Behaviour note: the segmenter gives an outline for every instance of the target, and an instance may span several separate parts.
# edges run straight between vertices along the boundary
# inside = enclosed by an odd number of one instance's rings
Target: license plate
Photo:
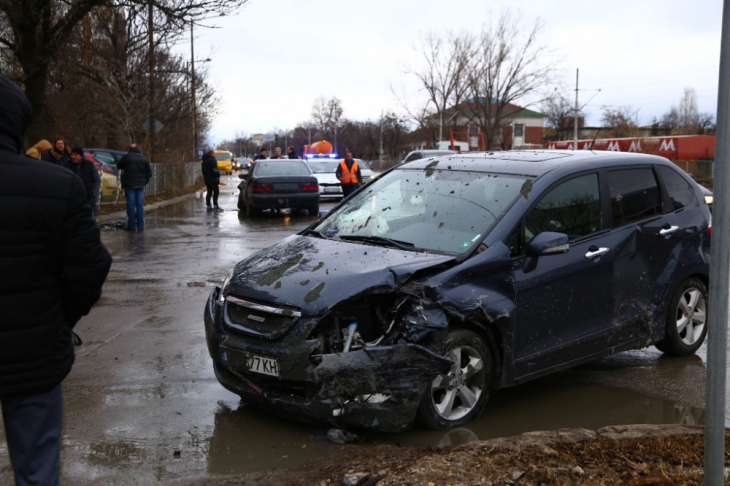
[[[246,358],[246,367],[249,371],[266,375],[279,377],[278,361],[276,359],[250,354]]]
[[[340,192],[340,189],[336,187],[325,187],[324,190],[325,193],[336,193]]]

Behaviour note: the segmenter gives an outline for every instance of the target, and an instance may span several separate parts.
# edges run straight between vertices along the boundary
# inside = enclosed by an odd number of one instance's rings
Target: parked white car
[[[320,191],[320,200],[333,199],[341,199],[343,196],[341,185],[336,176],[336,171],[343,158],[317,157],[308,157],[306,161],[319,183]],[[361,172],[363,183],[369,182],[373,177],[373,173],[368,164],[360,159],[354,159],[357,163]]]

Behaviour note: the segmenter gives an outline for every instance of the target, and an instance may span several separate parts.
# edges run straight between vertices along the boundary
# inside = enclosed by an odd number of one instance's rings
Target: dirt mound
[[[312,463],[293,471],[280,471],[234,476],[222,476],[180,480],[170,483],[179,486],[207,485],[376,485],[496,485],[513,484],[536,485],[703,485],[704,435],[702,428],[674,425],[634,425],[606,427],[595,431],[583,429],[570,429],[546,432],[533,432],[514,437],[475,442],[455,447],[418,449],[381,446],[367,448],[338,445],[341,453],[333,458]],[[726,455],[730,444],[726,439]]]

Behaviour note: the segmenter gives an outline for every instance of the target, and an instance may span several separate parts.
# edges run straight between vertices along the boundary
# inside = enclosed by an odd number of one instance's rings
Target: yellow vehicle
[[[222,173],[228,174],[228,175],[232,174],[233,168],[233,155],[231,152],[224,150],[216,150],[214,154],[217,161],[218,170]]]

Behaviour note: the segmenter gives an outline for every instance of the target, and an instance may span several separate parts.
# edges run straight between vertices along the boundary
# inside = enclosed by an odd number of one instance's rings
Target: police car
[[[319,182],[320,192],[320,200],[331,199],[329,200],[340,199],[343,197],[341,185],[336,176],[336,171],[343,158],[338,156],[335,152],[330,154],[306,154],[305,157],[306,162]],[[354,159],[357,163],[361,173],[363,183],[369,182],[373,176],[372,171],[365,161],[358,159]]]

